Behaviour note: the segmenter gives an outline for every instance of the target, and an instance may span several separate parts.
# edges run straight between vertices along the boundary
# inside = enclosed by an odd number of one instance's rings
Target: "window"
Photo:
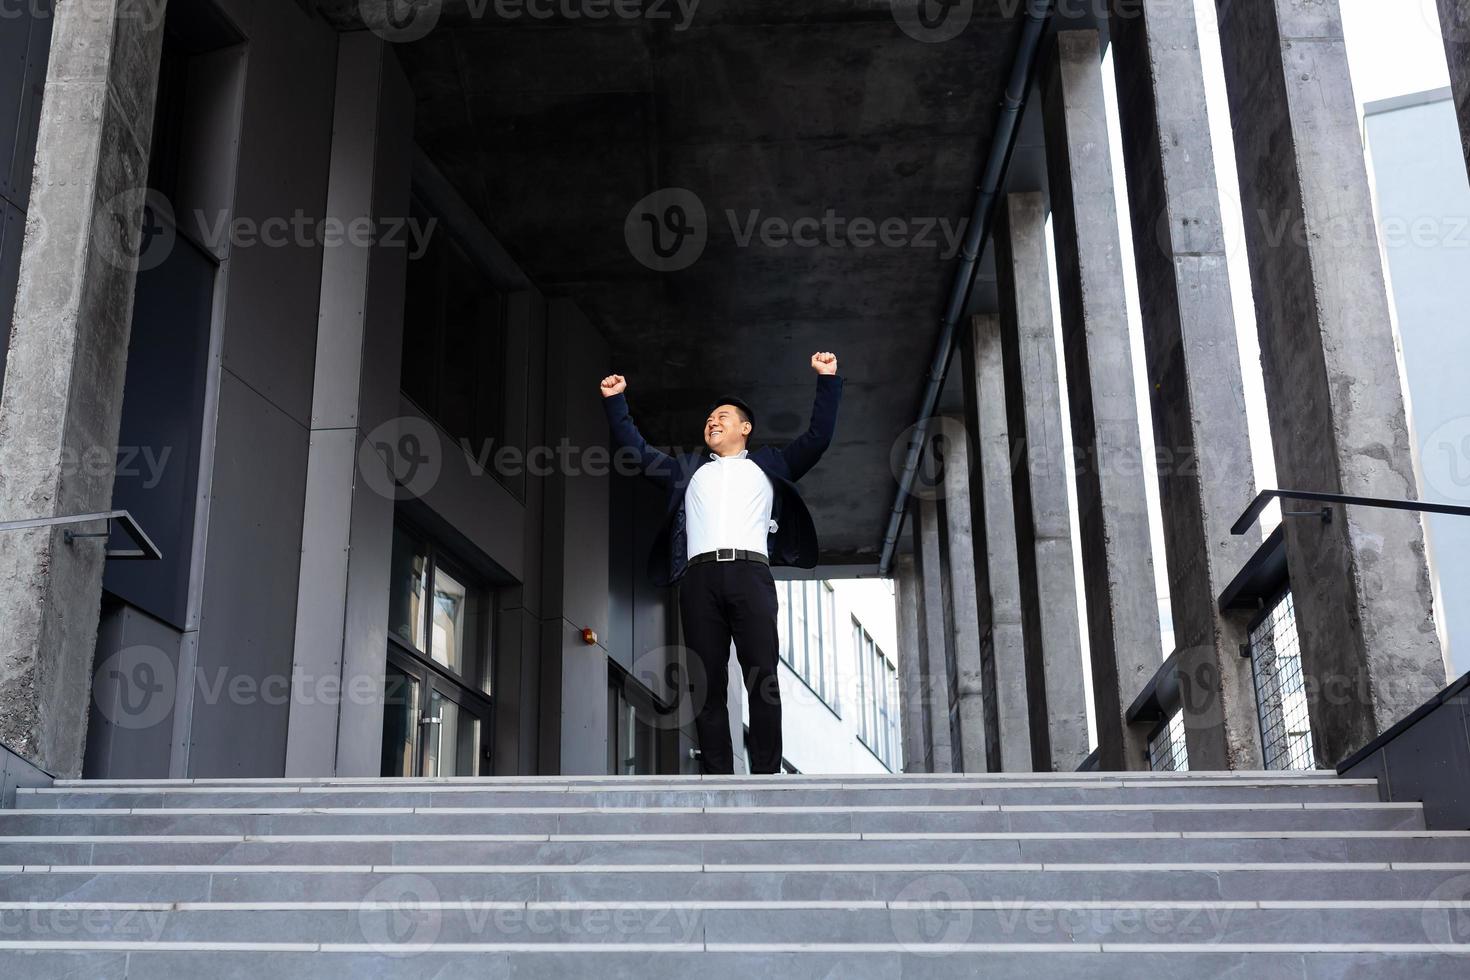
[[[778,622],[782,659],[834,713],[838,712],[835,619],[835,593],[830,583],[823,581],[787,581],[779,583],[777,588],[780,607]]]
[[[656,774],[665,771],[663,761],[672,755],[665,751],[671,729],[659,722],[659,713],[651,695],[615,665],[610,665],[608,696],[608,773],[615,775],[639,775]]]
[[[401,378],[402,391],[455,440],[468,443],[470,452],[479,453],[501,436],[504,406],[503,389],[505,317],[503,297],[488,285],[487,279],[441,223],[430,225],[433,218],[414,200],[411,216],[425,228],[433,228],[421,255],[409,261],[406,285]]]
[[[858,677],[858,737],[885,766],[892,770],[899,763],[899,746],[896,669],[855,617],[852,621],[853,644]]]
[[[394,640],[411,651],[438,664],[466,685],[489,694],[491,677],[483,650],[489,637],[488,616],[489,597],[485,590],[467,585],[468,577],[454,568],[450,559],[432,547],[428,540],[403,524],[395,525],[390,574],[389,631]]]
[[[381,773],[386,776],[476,776],[488,771],[492,676],[489,653],[491,593],[430,539],[408,523],[395,524],[390,562],[389,635],[385,679],[382,762]]]

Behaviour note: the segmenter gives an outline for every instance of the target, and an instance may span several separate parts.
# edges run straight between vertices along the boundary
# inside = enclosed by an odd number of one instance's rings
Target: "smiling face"
[[[722,456],[734,455],[746,448],[746,443],[752,429],[752,425],[735,405],[721,404],[712,410],[705,423],[704,432],[705,443],[711,451]]]

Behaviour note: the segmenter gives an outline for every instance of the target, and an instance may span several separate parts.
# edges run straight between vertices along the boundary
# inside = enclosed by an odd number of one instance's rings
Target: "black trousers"
[[[679,598],[685,642],[703,668],[703,681],[695,672],[696,726],[704,772],[711,774],[733,773],[732,741],[727,701],[729,649],[733,638],[750,708],[749,761],[751,773],[777,773],[782,765],[781,701],[778,683],[779,637],[777,627],[778,601],[770,567],[753,561],[705,562],[688,568],[679,585]]]

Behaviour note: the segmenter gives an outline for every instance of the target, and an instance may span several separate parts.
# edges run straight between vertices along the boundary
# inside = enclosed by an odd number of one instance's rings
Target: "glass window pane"
[[[801,676],[805,677],[810,684],[816,676],[816,659],[822,656],[822,605],[819,601],[819,589],[823,587],[821,582],[806,582],[807,614],[807,642],[806,657],[801,663]]]
[[[416,775],[415,769],[419,715],[419,683],[416,679],[390,661],[385,670],[384,724],[381,757],[381,775],[393,777],[410,777]]]
[[[429,708],[426,738],[427,746],[425,776],[478,776],[478,747],[480,736],[480,720],[437,690],[430,689]]]
[[[457,672],[465,673],[466,631],[469,598],[465,586],[441,568],[434,570],[434,602],[429,654],[434,660]]]
[[[423,544],[404,528],[395,526],[393,536],[393,545],[390,563],[390,592],[389,631],[396,638],[420,651],[425,651],[423,600],[426,588],[427,552]]]
[[[791,583],[790,605],[791,609],[791,644],[788,650],[788,663],[799,672],[802,661],[802,648],[806,640],[806,633],[804,606],[804,593],[798,583]]]

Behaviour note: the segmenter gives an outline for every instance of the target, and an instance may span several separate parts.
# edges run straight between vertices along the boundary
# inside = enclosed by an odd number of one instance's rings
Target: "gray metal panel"
[[[17,4],[5,9],[5,30],[0,33],[0,169],[0,196],[22,209],[27,207],[52,24],[49,0],[38,0],[32,3]]]
[[[288,712],[283,696],[235,698],[213,687],[220,674],[289,682],[297,589],[320,276],[321,248],[233,243],[227,261],[228,290],[222,313],[221,360],[217,416],[207,428],[214,436],[207,537],[195,574],[199,582],[198,683],[193,689],[188,775],[282,775]],[[298,214],[319,219],[325,208],[332,124],[337,35],[289,3],[227,0],[221,5],[248,39],[248,62],[240,124],[232,216],[255,221]]]
[[[0,218],[0,390],[2,390],[19,269],[25,217],[23,212],[6,201],[0,204],[4,216]]]
[[[301,215],[318,220],[324,215],[329,164],[337,35],[290,3],[270,3],[267,16],[254,16],[248,25],[249,59],[233,217],[258,222]],[[319,245],[233,247],[224,354],[224,366],[303,425],[310,415],[321,254]]]
[[[175,628],[126,604],[104,609],[98,631],[97,654],[83,773],[86,778],[166,778],[169,774],[170,753],[181,633]]]
[[[50,773],[38,768],[0,742],[0,808],[13,808],[15,804],[16,789],[23,788],[50,787],[55,780]]]
[[[450,436],[428,419],[405,397],[400,400],[399,414],[419,431],[433,431],[439,442],[426,450],[441,462],[437,479],[423,489],[418,500],[451,526],[492,562],[518,581],[523,579],[526,545],[523,537],[529,525],[525,507],[489,473],[475,473],[475,463]]]
[[[197,477],[216,267],[213,259],[181,237],[158,267],[138,271],[118,446],[118,466],[112,493],[113,508],[129,510],[164,554],[157,562],[112,562],[106,567],[104,588],[179,629],[185,628]]]
[[[1338,771],[1345,778],[1378,778],[1383,800],[1394,802],[1423,802],[1426,826],[1433,830],[1470,830],[1470,687],[1470,674],[1449,688],[1414,715],[1380,737],[1377,748]]]
[[[290,681],[307,453],[307,433],[302,426],[228,370],[221,382],[205,593],[201,620],[190,776],[278,776],[283,772],[288,710],[285,697],[233,696],[228,689],[229,677],[246,677],[242,684]]]
[[[595,384],[609,360],[607,344],[570,300],[554,299],[549,303],[549,333],[558,355],[548,366],[548,403],[558,407],[547,419],[547,443],[566,438],[575,451],[565,473],[551,479],[563,483],[562,509],[546,516],[561,527],[562,617],[579,628],[590,626],[602,636],[608,628],[608,476],[587,472],[593,468],[585,454],[589,448],[607,446],[607,425]]]

